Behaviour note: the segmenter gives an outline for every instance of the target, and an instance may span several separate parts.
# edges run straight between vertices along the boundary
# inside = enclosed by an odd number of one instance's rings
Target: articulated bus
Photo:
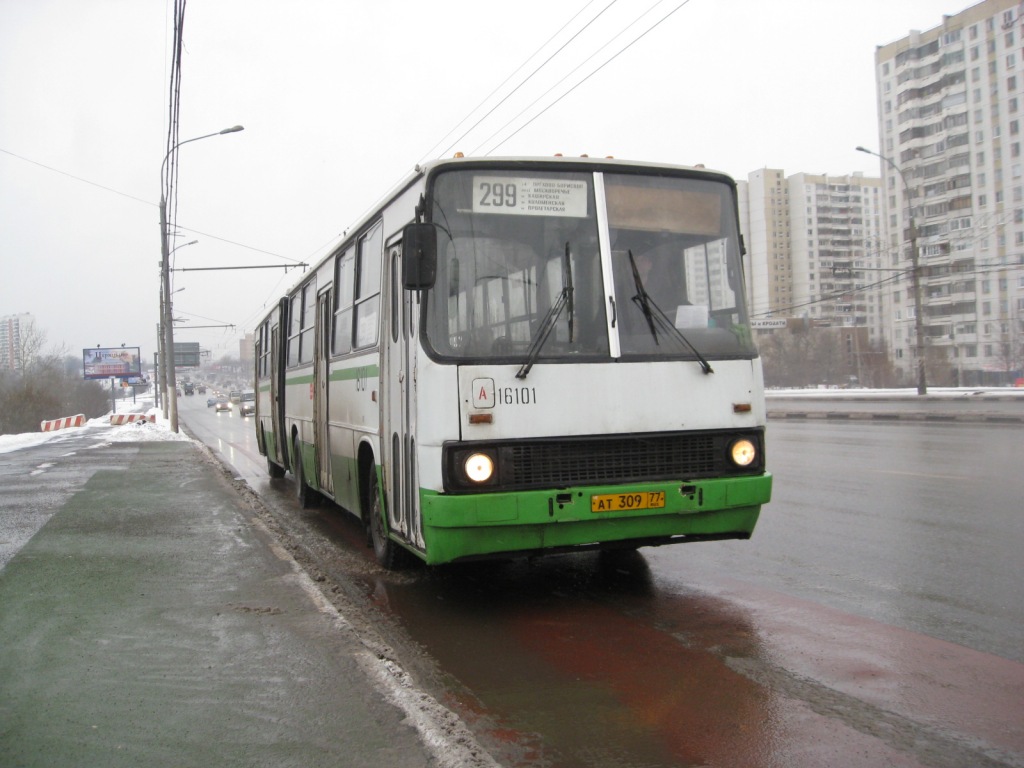
[[[444,159],[417,167],[268,313],[256,331],[257,438],[272,477],[293,473],[300,503],[308,506],[324,496],[362,519],[379,563],[390,568],[413,555],[428,564],[593,549],[635,548],[679,542],[749,538],[772,489],[765,463],[765,412],[761,364],[748,327],[735,183],[710,170],[603,159],[557,158]]]

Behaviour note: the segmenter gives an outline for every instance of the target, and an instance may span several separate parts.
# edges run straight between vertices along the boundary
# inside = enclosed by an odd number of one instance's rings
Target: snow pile
[[[156,415],[156,422],[143,421],[112,427],[109,423],[109,415],[106,419],[106,426],[110,429],[103,437],[104,442],[142,442],[165,441],[188,441],[192,439],[183,430],[175,433],[170,430],[169,420],[165,419],[154,409],[149,412]],[[90,422],[90,427],[95,422],[100,422],[104,419],[97,419]]]
[[[162,417],[158,409],[150,408],[143,413],[155,416],[155,423],[143,421],[117,426],[110,425],[110,414],[89,420],[84,427],[66,429],[49,432],[28,433],[11,435],[0,435],[0,454],[36,446],[45,443],[66,441],[86,437],[106,443],[121,442],[187,441],[192,439],[182,431],[175,433],[170,430],[169,421]]]

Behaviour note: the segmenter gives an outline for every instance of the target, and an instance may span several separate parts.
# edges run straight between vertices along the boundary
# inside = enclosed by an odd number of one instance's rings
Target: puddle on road
[[[525,562],[448,567],[424,572],[413,583],[395,584],[382,577],[376,591],[412,634],[465,691],[457,706],[496,740],[511,744],[515,765],[588,766],[762,765],[766,744],[771,744],[773,698],[770,691],[729,668],[725,658],[757,655],[758,637],[743,614],[722,600],[697,593],[682,596],[659,594],[642,555],[585,553]]]

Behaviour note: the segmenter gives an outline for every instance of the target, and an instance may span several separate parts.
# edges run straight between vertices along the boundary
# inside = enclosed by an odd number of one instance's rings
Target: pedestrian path
[[[457,765],[426,740],[395,693],[373,678],[380,663],[275,543],[214,459],[192,442],[105,443],[90,451],[90,460],[107,459],[78,492],[60,501],[51,518],[0,571],[0,761],[6,766],[378,766]]]

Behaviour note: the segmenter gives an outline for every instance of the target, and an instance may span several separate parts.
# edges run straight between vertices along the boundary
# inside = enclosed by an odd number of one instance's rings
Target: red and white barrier
[[[83,426],[85,422],[85,417],[83,413],[77,415],[51,420],[45,420],[41,422],[40,431],[45,432],[54,431],[71,427],[79,427]]]
[[[111,414],[110,419],[111,425],[120,425],[148,421],[155,424],[156,418],[154,413],[149,415],[138,413],[128,413],[126,414]]]

